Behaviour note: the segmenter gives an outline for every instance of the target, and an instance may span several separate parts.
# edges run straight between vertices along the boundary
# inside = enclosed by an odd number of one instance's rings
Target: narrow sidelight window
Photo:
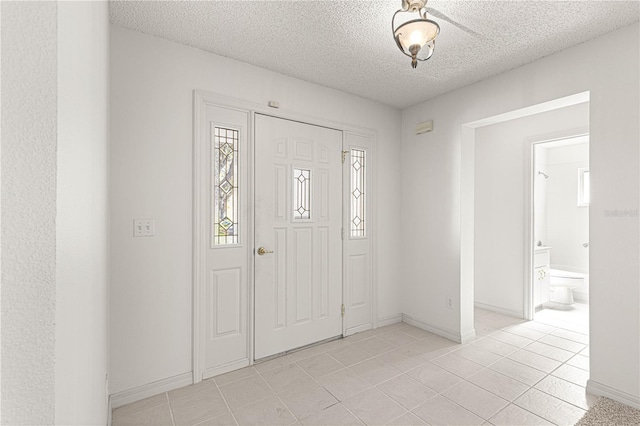
[[[212,211],[213,215],[212,226],[212,242],[214,246],[238,244],[239,226],[238,220],[239,214],[239,198],[237,182],[238,178],[238,150],[239,134],[238,130],[223,128],[214,126],[213,133],[212,162],[213,166],[212,181],[213,192],[212,197],[213,206]]]
[[[351,173],[350,186],[350,233],[351,237],[366,237],[365,216],[366,208],[365,185],[365,169],[366,151],[358,149],[351,149],[350,154]]]

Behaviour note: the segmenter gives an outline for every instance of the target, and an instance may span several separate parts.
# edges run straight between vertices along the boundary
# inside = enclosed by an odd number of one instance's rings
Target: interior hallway
[[[401,323],[361,333],[283,356],[118,408],[113,413],[113,426],[141,424],[188,425],[375,425],[474,424],[513,425],[573,425],[598,398],[584,394],[589,366],[588,335],[550,324],[547,318],[529,322],[476,308],[475,323],[479,338],[473,342],[461,345],[405,323]]]

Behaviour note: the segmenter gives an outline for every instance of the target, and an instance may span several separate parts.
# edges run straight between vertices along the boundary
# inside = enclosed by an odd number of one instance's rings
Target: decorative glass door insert
[[[296,220],[307,220],[311,219],[311,171],[309,170],[294,168],[293,171],[293,218]]]
[[[238,194],[238,148],[239,134],[238,130],[214,126],[213,133],[213,142],[212,157],[213,169],[212,173],[213,179],[213,191],[212,198],[213,206],[212,246],[239,244],[239,226],[238,219],[239,215]]]
[[[350,199],[351,203],[350,216],[350,233],[351,237],[366,237],[365,218],[366,207],[365,188],[365,169],[366,151],[359,149],[351,149],[350,154],[350,172]]]

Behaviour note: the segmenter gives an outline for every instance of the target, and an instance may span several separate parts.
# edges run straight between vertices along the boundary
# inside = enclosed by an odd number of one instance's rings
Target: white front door
[[[255,360],[316,342],[342,334],[342,247],[341,234],[342,212],[342,131],[256,114],[255,127]]]

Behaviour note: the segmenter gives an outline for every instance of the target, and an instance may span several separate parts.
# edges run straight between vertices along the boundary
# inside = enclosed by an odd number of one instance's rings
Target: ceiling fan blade
[[[480,34],[461,24],[448,17],[448,16],[434,8],[428,8],[426,12],[437,18],[448,22],[465,32],[478,38],[482,38],[484,37]]]

